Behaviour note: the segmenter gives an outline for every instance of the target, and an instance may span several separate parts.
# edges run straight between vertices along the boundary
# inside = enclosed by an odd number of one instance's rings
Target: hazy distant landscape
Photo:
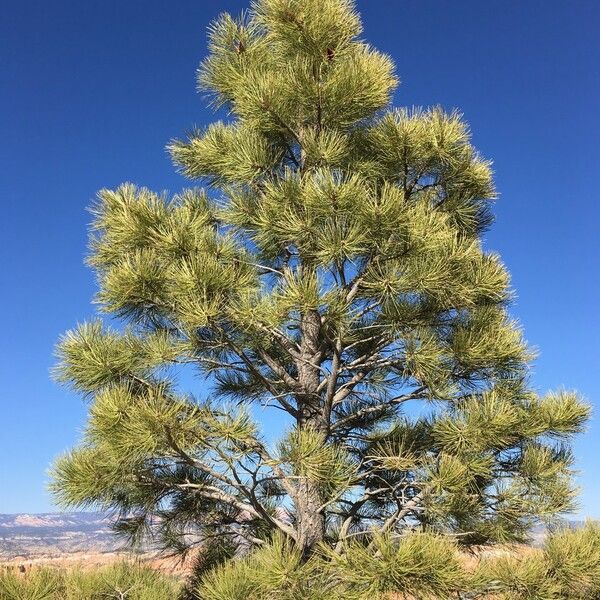
[[[128,552],[129,550],[122,539],[116,536],[112,530],[110,518],[107,514],[88,512],[65,512],[67,513],[19,514],[0,514],[0,561],[11,561],[17,559],[31,560],[61,558],[84,553],[89,554],[103,554]],[[536,546],[543,541],[545,534],[544,528],[537,528],[533,533],[533,542]],[[582,525],[580,521],[570,521],[569,523],[573,528]]]
[[[72,512],[70,513],[20,514],[0,514],[0,560],[10,560],[20,557],[27,559],[58,557],[83,552],[105,553],[123,550],[123,541],[117,538],[111,530],[109,517],[101,513]]]

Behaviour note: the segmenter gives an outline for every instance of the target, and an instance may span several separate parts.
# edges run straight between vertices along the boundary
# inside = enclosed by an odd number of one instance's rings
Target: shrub
[[[482,595],[486,592],[496,592],[498,600],[600,600],[600,524],[590,522],[580,529],[563,529],[556,532],[549,537],[541,551],[521,556],[510,556],[484,561],[475,576],[475,586],[481,590]]]
[[[515,547],[508,555],[484,559],[474,570],[468,567],[468,557],[459,552],[459,548],[444,536],[431,533],[411,533],[399,538],[387,535],[379,536],[371,543],[356,541],[348,544],[337,553],[325,547],[306,562],[302,562],[300,552],[282,537],[276,536],[271,543],[242,558],[238,558],[215,567],[207,573],[197,587],[197,597],[202,600],[388,600],[394,599],[443,600],[454,598],[489,600],[600,600],[600,525],[590,523],[580,529],[562,529],[550,535],[542,549]]]
[[[0,600],[175,600],[180,593],[181,587],[174,579],[159,573],[146,566],[128,563],[121,563],[86,572],[80,569],[68,570],[58,570],[46,568],[33,569],[25,575],[9,572],[0,575]]]

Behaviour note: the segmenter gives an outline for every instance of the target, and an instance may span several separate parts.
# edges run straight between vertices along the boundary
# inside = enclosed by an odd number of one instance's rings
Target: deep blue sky
[[[247,3],[236,0],[159,1],[141,0],[4,1],[0,29],[0,186],[2,202],[0,248],[1,279],[0,306],[0,512],[51,511],[52,502],[45,490],[47,469],[53,457],[73,444],[84,422],[85,408],[81,400],[49,380],[53,348],[59,334],[92,314],[93,275],[84,265],[89,205],[98,189],[129,181],[156,189],[178,190],[187,183],[175,174],[164,148],[169,139],[214,118],[195,91],[195,69],[205,52],[205,26],[221,11],[239,12]],[[595,0],[359,0],[367,41],[392,55],[403,83],[396,94],[395,104],[459,106],[472,126],[475,144],[494,161],[500,199],[496,206],[497,223],[486,236],[486,245],[499,251],[510,269],[518,296],[512,312],[523,323],[528,341],[540,350],[532,381],[538,390],[573,386],[600,408],[598,278],[599,241],[598,228],[599,125],[600,3]],[[576,446],[582,492],[582,514],[600,517],[600,427],[597,416]]]

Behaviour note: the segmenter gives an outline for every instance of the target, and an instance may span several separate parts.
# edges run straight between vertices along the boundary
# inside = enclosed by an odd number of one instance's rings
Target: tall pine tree
[[[506,309],[511,297],[508,274],[497,255],[483,250],[480,235],[489,224],[494,190],[490,165],[471,145],[468,127],[456,111],[389,108],[397,81],[391,59],[360,40],[361,23],[352,0],[258,0],[240,21],[224,14],[210,29],[209,55],[199,69],[199,85],[227,117],[168,146],[179,171],[205,185],[170,198],[130,184],[100,192],[94,209],[89,263],[98,276],[100,309],[124,323],[114,330],[97,319],[79,326],[60,341],[57,377],[90,399],[90,416],[81,444],[56,462],[53,488],[62,504],[117,510],[117,529],[135,539],[151,534],[167,547],[181,550],[198,539],[220,539],[219,557],[275,539],[295,547],[306,560],[318,546],[340,557],[350,548],[382,553],[383,542],[413,529],[451,536],[464,545],[521,539],[535,522],[570,510],[573,502],[569,438],[583,428],[589,408],[573,393],[563,391],[540,397],[527,384],[531,353]],[[263,435],[258,422],[277,412],[285,428],[277,442]],[[195,394],[178,383],[177,369],[197,374]]]

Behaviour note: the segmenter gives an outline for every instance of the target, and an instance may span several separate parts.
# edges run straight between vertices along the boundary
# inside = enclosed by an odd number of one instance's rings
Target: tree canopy
[[[90,400],[89,418],[81,443],[55,463],[53,489],[63,504],[116,510],[118,531],[137,539],[150,535],[172,550],[215,540],[218,561],[242,548],[269,547],[270,539],[307,561],[318,548],[339,565],[409,548],[446,535],[464,545],[524,539],[533,524],[573,509],[571,436],[582,430],[590,409],[574,392],[535,393],[528,379],[533,353],[508,311],[512,293],[507,272],[498,255],[483,248],[481,235],[490,224],[494,187],[490,162],[477,153],[462,115],[441,109],[392,109],[391,99],[398,82],[391,59],[361,40],[361,21],[352,0],[258,0],[240,20],[224,14],[209,30],[209,54],[200,67],[197,81],[223,119],[168,144],[176,168],[202,185],[171,197],[129,184],[99,192],[93,211],[89,264],[98,276],[98,307],[114,324],[98,318],[69,331],[59,343],[57,377]],[[278,441],[265,436],[261,427],[273,412],[284,412],[286,427]],[[188,389],[177,374],[195,372],[195,388]]]

